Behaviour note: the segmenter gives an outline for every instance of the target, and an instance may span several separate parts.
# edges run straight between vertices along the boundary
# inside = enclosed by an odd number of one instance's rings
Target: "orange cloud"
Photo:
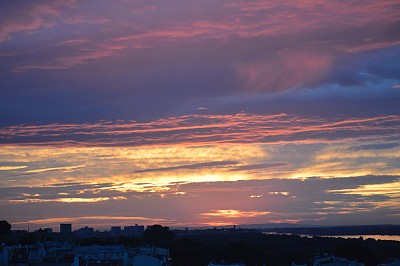
[[[105,201],[113,199],[119,200],[121,199],[125,199],[124,197],[108,198],[110,197],[90,198],[81,198],[75,197],[73,198],[63,198],[49,199],[31,198],[25,199],[11,200],[7,200],[4,202],[11,203],[32,203],[53,202],[74,203],[92,203]]]
[[[327,192],[334,193],[347,194],[351,194],[365,196],[384,195],[389,197],[398,198],[400,197],[400,182],[392,182],[394,183],[375,184],[371,184],[363,185],[353,189],[345,189],[331,190],[327,190]]]
[[[57,171],[70,172],[75,170],[76,169],[82,168],[86,166],[84,165],[77,165],[75,166],[54,167],[46,168],[34,169],[25,171],[25,173],[41,173],[49,171]]]
[[[9,171],[21,169],[28,168],[28,166],[0,166],[0,171]]]

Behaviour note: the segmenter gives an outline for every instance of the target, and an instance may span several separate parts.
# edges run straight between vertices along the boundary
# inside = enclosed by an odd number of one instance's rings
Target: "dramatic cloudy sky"
[[[171,226],[195,226],[268,223],[295,223],[328,225],[400,223],[400,4],[398,0],[366,1],[278,1],[200,0],[130,1],[18,0],[0,2],[0,219],[8,220],[15,229],[55,227],[61,222],[72,222],[75,229],[84,226],[106,227],[112,225],[151,224],[158,223]]]

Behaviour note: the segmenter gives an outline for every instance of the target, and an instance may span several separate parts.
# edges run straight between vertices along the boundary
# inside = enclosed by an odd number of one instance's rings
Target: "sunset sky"
[[[112,225],[159,224],[175,227],[275,223],[293,223],[317,225],[400,224],[400,2],[396,0],[368,1],[277,1],[200,0],[130,1],[19,0],[0,2],[0,220],[8,220],[15,229],[53,227],[57,232],[59,222],[73,223],[73,230],[85,226],[106,228]]]

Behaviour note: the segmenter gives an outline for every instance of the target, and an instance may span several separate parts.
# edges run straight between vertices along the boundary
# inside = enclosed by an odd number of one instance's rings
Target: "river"
[[[398,235],[331,235],[323,236],[315,235],[316,236],[321,237],[340,238],[357,238],[362,237],[364,240],[370,238],[377,240],[387,240],[400,241],[400,236]],[[312,238],[314,235],[298,234],[302,237],[308,237]],[[279,233],[267,232],[263,232],[266,234],[286,234],[284,233]],[[287,233],[286,235],[294,235],[296,234],[291,234]]]

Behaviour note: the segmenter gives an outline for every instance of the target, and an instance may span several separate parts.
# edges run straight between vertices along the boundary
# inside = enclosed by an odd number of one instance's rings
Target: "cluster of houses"
[[[60,224],[60,234],[67,238],[74,236],[80,238],[88,238],[97,236],[100,237],[118,237],[122,236],[129,237],[136,237],[138,238],[143,237],[144,231],[145,229],[143,225],[136,224],[132,226],[123,226],[125,227],[117,226],[113,226],[110,231],[101,232],[93,230],[95,228],[85,226],[85,227],[72,231],[72,224]],[[52,232],[52,229],[46,228],[43,230]]]
[[[0,266],[144,266],[167,266],[169,261],[169,250],[157,247],[137,247],[133,248],[129,247],[116,245],[112,246],[76,246],[68,243],[50,242],[39,243],[34,245],[18,246],[8,246],[2,245],[0,249]]]
[[[103,246],[81,246],[73,244],[68,240],[79,238],[80,239],[95,237],[119,237],[123,236],[127,237],[142,238],[144,233],[144,226],[140,225],[126,226],[122,227],[116,226],[112,227],[110,231],[102,232],[96,231],[92,228],[88,226],[72,231],[72,224],[60,224],[60,234],[53,234],[52,228],[47,228],[36,230],[35,233],[44,233],[58,236],[57,240],[37,242],[36,244],[28,245],[19,245],[7,246],[3,243],[0,247],[0,266],[144,266],[165,266],[169,265],[169,250],[164,248],[156,247],[129,247],[121,245]]]

